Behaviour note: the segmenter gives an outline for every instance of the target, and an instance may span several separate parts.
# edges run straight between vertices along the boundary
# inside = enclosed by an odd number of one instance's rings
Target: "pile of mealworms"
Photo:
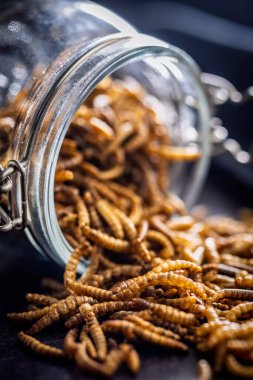
[[[25,346],[42,355],[74,362],[80,369],[97,375],[110,377],[124,364],[134,375],[140,371],[141,363],[138,352],[142,347],[138,342],[160,346],[169,351],[187,352],[190,346],[195,346],[203,355],[203,359],[198,362],[199,380],[210,380],[213,376],[211,368],[216,372],[223,370],[241,378],[253,378],[253,212],[243,208],[237,221],[228,217],[201,215],[201,212],[187,213],[183,202],[175,195],[168,192],[169,167],[176,161],[195,161],[201,154],[196,146],[181,147],[172,145],[167,127],[160,116],[158,100],[146,93],[143,87],[131,77],[120,80],[107,77],[97,87],[80,108],[73,119],[62,146],[55,175],[55,206],[60,228],[73,249],[64,272],[64,285],[52,279],[44,279],[42,285],[46,290],[44,294],[27,293],[28,310],[20,313],[9,313],[9,319],[22,323],[31,323],[29,329],[19,332],[18,337]],[[36,337],[55,323],[62,325],[66,332],[62,347],[54,347],[44,343]],[[207,354],[211,361],[211,367],[206,359]]]

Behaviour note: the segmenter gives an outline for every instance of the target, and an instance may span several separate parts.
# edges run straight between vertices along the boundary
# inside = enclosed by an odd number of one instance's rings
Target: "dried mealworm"
[[[56,358],[63,358],[64,356],[63,350],[47,345],[43,343],[31,336],[26,334],[25,333],[21,331],[18,335],[19,340],[27,347],[33,351],[41,355]]]
[[[242,364],[238,361],[234,355],[230,354],[228,354],[226,358],[226,366],[229,372],[236,376],[237,376],[240,378],[253,378],[253,366],[247,366]]]
[[[84,304],[79,307],[79,310],[81,315],[84,319],[86,323],[90,333],[92,337],[97,350],[97,355],[98,359],[102,361],[105,360],[107,351],[107,346],[105,337],[103,332],[98,321],[94,312],[91,305],[87,304]]]
[[[135,349],[131,346],[131,348],[127,356],[126,357],[125,361],[128,368],[133,374],[135,374],[139,373],[141,365],[141,363],[139,355]]]
[[[72,171],[68,170],[57,170],[55,174],[55,181],[58,182],[72,181],[74,177],[74,175]]]
[[[116,252],[125,253],[129,253],[131,249],[130,250],[130,245],[128,241],[127,240],[117,239],[107,234],[89,227],[87,226],[82,226],[82,231],[84,235],[95,243],[102,247],[110,250]]]
[[[253,299],[253,290],[241,289],[221,289],[223,290],[219,290],[216,294],[211,300],[211,302],[216,302],[220,300],[221,299],[227,298],[233,300],[237,300],[252,301]]]
[[[47,312],[36,322],[32,326],[29,330],[29,334],[33,335],[37,334],[41,331],[50,326],[64,317],[68,317],[71,314],[82,304],[86,302],[92,303],[97,302],[91,298],[84,296],[71,296],[48,307]]]
[[[118,217],[112,211],[110,206],[106,200],[98,200],[96,204],[96,207],[98,211],[102,217],[107,223],[110,227],[113,233],[116,238],[123,239],[124,237],[124,233],[122,225]]]
[[[65,355],[71,359],[74,357],[78,346],[78,344],[76,341],[76,340],[78,336],[78,329],[76,328],[69,330],[64,339],[64,343],[63,343]]]
[[[249,313],[252,314],[253,312],[253,302],[246,302],[235,306],[226,314],[226,318],[231,321],[237,321],[241,316],[246,315]]]
[[[27,302],[32,303],[36,305],[43,306],[50,306],[55,303],[60,301],[57,298],[47,295],[32,293],[28,293],[27,295],[26,293],[26,298]]]
[[[83,326],[81,330],[79,338],[82,345],[86,345],[87,351],[89,355],[93,358],[95,358],[97,357],[97,353],[95,347],[92,342],[88,335],[88,326]]]
[[[203,359],[198,362],[198,380],[212,380],[213,377],[212,370],[209,363],[205,360]]]

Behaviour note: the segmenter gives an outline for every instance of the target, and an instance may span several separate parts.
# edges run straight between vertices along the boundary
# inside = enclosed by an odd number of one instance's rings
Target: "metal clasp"
[[[215,106],[220,106],[228,102],[235,104],[241,104],[253,99],[253,86],[250,86],[245,92],[239,92],[231,82],[224,78],[210,73],[201,73],[201,82],[206,86],[211,102]],[[252,158],[250,154],[242,149],[241,145],[235,140],[229,137],[228,130],[223,125],[222,120],[214,116],[211,120],[211,142],[213,146],[213,155],[218,155],[225,152],[229,152],[234,157],[236,161],[243,164],[247,164],[251,162]]]
[[[9,231],[13,229],[24,229],[27,224],[27,198],[25,182],[25,172],[23,166],[19,162],[15,160],[11,160],[4,170],[0,164],[0,231],[5,232]],[[13,196],[17,188],[16,185],[14,189],[13,183],[14,175],[20,188],[20,200],[19,211],[21,215],[18,218],[14,217]]]

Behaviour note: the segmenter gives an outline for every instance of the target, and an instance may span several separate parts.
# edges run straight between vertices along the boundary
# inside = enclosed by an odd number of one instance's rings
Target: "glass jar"
[[[171,188],[184,198],[188,205],[193,203],[197,196],[206,174],[210,154],[209,133],[210,105],[200,78],[200,70],[192,59],[183,51],[162,41],[140,33],[124,20],[106,9],[89,1],[57,0],[33,0],[20,3],[1,2],[0,21],[0,163],[0,192],[8,194],[6,205],[1,207],[1,230],[9,230],[13,228],[25,228],[26,233],[39,251],[46,253],[59,263],[65,263],[71,251],[71,247],[64,237],[58,224],[54,204],[54,175],[60,147],[72,119],[77,110],[97,84],[106,76],[122,77],[129,75],[137,79],[149,93],[159,99],[162,105],[161,116],[168,127],[172,142],[177,145],[187,146],[192,143],[198,144],[201,154],[200,158],[190,169],[187,163],[174,164],[171,171]]]

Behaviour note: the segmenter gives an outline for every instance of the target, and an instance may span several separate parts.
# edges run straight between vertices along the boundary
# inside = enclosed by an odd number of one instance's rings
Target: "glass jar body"
[[[202,153],[201,158],[192,170],[191,179],[187,174],[189,169],[184,165],[176,165],[173,169],[172,188],[179,192],[187,189],[189,204],[196,197],[206,172],[209,154],[209,106],[200,81],[199,70],[193,61],[182,51],[154,38],[142,35],[122,19],[98,5],[85,1],[74,1],[58,0],[53,3],[49,0],[44,2],[32,1],[28,10],[24,5],[8,6],[1,14],[2,33],[0,55],[5,68],[3,72],[1,63],[2,80],[1,109],[0,133],[8,140],[1,152],[0,162],[4,167],[10,159],[14,159],[22,164],[25,172],[25,181],[28,203],[27,233],[39,250],[47,253],[58,262],[65,262],[71,249],[60,230],[55,214],[53,194],[55,169],[60,147],[74,114],[95,86],[108,74],[118,77],[132,76],[142,83],[149,93],[159,99],[163,105],[163,117],[172,137],[172,142],[178,145],[187,145],[193,142],[198,144]],[[14,179],[13,214],[20,214],[20,194],[17,183]]]

